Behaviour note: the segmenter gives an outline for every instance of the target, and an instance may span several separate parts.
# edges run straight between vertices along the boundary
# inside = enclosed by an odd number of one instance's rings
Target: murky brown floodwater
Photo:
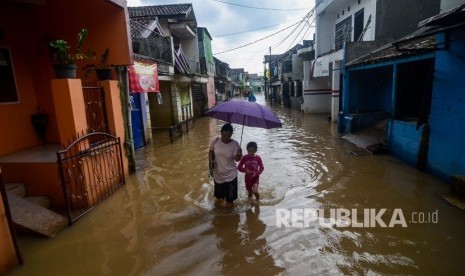
[[[212,181],[208,176],[207,155],[209,142],[218,132],[221,122],[208,118],[198,120],[193,131],[173,144],[147,147],[137,152],[138,171],[121,191],[99,206],[73,226],[52,239],[24,237],[19,240],[25,261],[24,265],[12,271],[11,275],[116,275],[215,274],[240,275],[251,274],[327,275],[340,274],[378,275],[462,275],[465,243],[465,214],[441,199],[438,194],[448,191],[447,185],[400,162],[389,156],[356,156],[349,154],[355,147],[338,137],[336,126],[325,121],[325,116],[303,115],[296,111],[274,107],[283,122],[283,129],[268,130],[245,128],[243,145],[252,140],[256,141],[265,166],[260,188],[262,200],[259,206],[253,206],[247,201],[242,174],[239,183],[240,200],[232,211],[213,208]],[[276,228],[276,212],[278,208],[308,208],[319,209],[342,208],[362,210],[366,208],[401,208],[408,222],[412,212],[438,210],[439,220],[438,224],[410,224],[406,227],[385,228],[323,227],[314,221],[304,228]],[[237,126],[234,137],[239,140],[240,130]],[[382,216],[388,224],[391,215]]]

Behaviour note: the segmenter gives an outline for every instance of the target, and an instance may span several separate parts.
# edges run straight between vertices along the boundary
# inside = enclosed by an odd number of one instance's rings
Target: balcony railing
[[[189,73],[192,74],[201,74],[200,65],[200,63],[196,61],[188,59],[187,62],[188,60]]]
[[[152,33],[149,37],[145,38],[132,38],[133,51],[134,53],[153,58],[159,60],[167,62],[173,64],[173,58],[171,37],[162,37],[160,34]]]

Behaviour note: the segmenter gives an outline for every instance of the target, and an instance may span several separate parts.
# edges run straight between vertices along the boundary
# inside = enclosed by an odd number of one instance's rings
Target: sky
[[[207,28],[213,38],[212,49],[215,57],[229,64],[231,68],[243,68],[250,73],[258,73],[263,76],[264,67],[263,63],[264,55],[268,55],[270,45],[272,55],[284,53],[290,48],[305,39],[313,39],[314,27],[313,17],[308,22],[298,23],[314,6],[314,0],[258,0],[252,1],[240,0],[142,0],[127,0],[128,7],[154,5],[178,4],[183,3],[192,3],[198,26]],[[220,53],[258,40],[269,36],[261,41],[239,49],[225,53]],[[242,7],[237,5],[253,6],[258,8],[277,9],[281,10],[268,10]],[[221,36],[222,35],[252,30],[261,28],[262,29],[234,35]],[[227,4],[222,2],[234,3],[238,5]]]

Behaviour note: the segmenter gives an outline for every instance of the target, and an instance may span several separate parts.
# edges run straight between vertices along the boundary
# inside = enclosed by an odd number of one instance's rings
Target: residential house
[[[169,66],[170,62],[174,63],[174,74],[169,69],[159,73],[160,93],[150,93],[148,96],[150,119],[152,134],[169,131],[171,138],[173,129],[180,133],[188,128],[194,117],[194,106],[193,99],[200,99],[192,96],[202,94],[202,84],[208,84],[208,77],[201,75],[200,64],[199,45],[197,35],[197,23],[192,4],[175,4],[171,5],[164,5],[133,7],[128,8],[130,20],[136,22],[149,30],[154,29],[154,25],[159,25],[161,30],[160,35],[165,38],[158,40],[166,42],[160,42],[150,39],[145,42],[150,51],[134,52],[156,60],[158,56],[153,56],[154,48],[167,48],[162,52],[168,52],[171,47],[172,61],[167,57],[163,61]],[[170,46],[166,41],[171,40]]]
[[[62,181],[58,174],[60,168],[57,162],[57,151],[62,149],[61,145],[68,145],[78,133],[85,133],[90,127],[89,123],[91,114],[86,113],[83,84],[80,79],[55,79],[49,46],[49,42],[54,39],[65,39],[73,48],[76,41],[78,32],[84,27],[88,29],[88,37],[83,47],[95,50],[99,54],[109,47],[110,55],[107,63],[125,66],[131,64],[131,48],[126,20],[127,10],[124,1],[108,1],[100,0],[75,2],[55,0],[39,1],[1,1],[0,6],[0,110],[0,126],[4,130],[0,136],[0,168],[4,182],[16,182],[23,183],[27,194],[34,196],[45,196],[53,208],[69,206],[70,197],[65,198]],[[121,138],[119,146],[123,147],[129,141],[125,138],[120,88],[116,79],[99,82],[98,91],[104,93],[104,98],[99,98],[99,104],[105,102],[106,114],[101,108],[98,115],[106,118],[104,129]],[[0,216],[0,275],[17,263],[17,256],[12,248],[14,237],[7,226],[8,217]],[[80,156],[81,166],[81,182],[67,182],[84,188],[96,184],[87,182],[90,176],[86,168],[90,160],[97,161],[101,155]],[[47,116],[45,132],[35,132],[31,122],[31,116],[39,112]],[[78,62],[78,77],[84,77],[85,73],[82,69],[86,63]],[[78,196],[85,200],[91,200],[88,195],[73,192],[72,196]],[[4,210],[5,198],[3,194],[0,200],[0,210]],[[89,145],[83,144],[81,150],[93,152]],[[124,171],[127,176],[127,160],[123,155]],[[113,77],[121,77],[119,69]],[[35,216],[35,220],[41,220],[42,216]],[[72,170],[68,174],[70,178],[74,175]]]
[[[194,105],[194,114],[196,114],[196,117],[202,117],[205,110],[211,108],[216,104],[215,81],[214,77],[215,75],[215,62],[213,57],[211,43],[212,39],[207,29],[207,28],[201,27],[197,28],[198,32],[198,41],[200,56],[200,72],[203,76],[207,76],[208,82],[203,84],[203,92],[200,96],[204,99],[207,99],[203,105]],[[195,103],[202,103],[201,98]]]
[[[245,97],[250,90],[250,83],[248,79],[248,74],[249,73],[245,72],[244,68],[235,68],[231,69],[231,92],[234,96],[235,97]]]
[[[263,84],[263,78],[262,76],[258,76],[258,74],[249,74],[249,78],[250,82],[251,90],[253,93],[261,93],[264,91]]]
[[[465,68],[465,43],[462,39],[465,34],[465,0],[459,7],[430,18],[419,23],[420,29],[411,34],[347,63],[344,78],[344,91],[339,126],[341,132],[348,133],[369,126],[384,118],[388,118],[385,132],[386,142],[391,153],[422,170],[426,170],[446,180],[456,175],[463,175],[465,171],[465,164],[462,159],[465,152],[465,147],[461,138],[464,134],[465,113],[463,109],[463,88],[465,84],[462,73]]]
[[[300,110],[304,111],[303,107],[304,107],[303,101],[304,101],[304,87],[307,91],[305,93],[307,94],[312,91],[308,91],[310,79],[311,71],[312,67],[311,66],[312,62],[315,58],[315,51],[314,40],[303,40],[303,47],[297,50],[297,54],[302,60],[302,85],[300,90],[297,90],[296,98],[293,104],[297,106],[300,106]],[[309,108],[314,110],[318,107],[323,105],[316,100],[319,98],[315,98],[313,101],[307,102],[307,114]]]
[[[340,108],[340,94],[342,69],[348,60],[344,60],[345,46],[347,42],[365,42],[357,45],[356,55],[348,58],[354,58],[375,49],[381,45],[399,38],[415,30],[417,22],[439,12],[439,0],[426,1],[418,0],[401,1],[375,0],[316,0],[316,9],[315,58],[311,64],[310,76],[306,74],[305,79],[303,110],[307,113],[330,113],[333,122],[337,121]]]
[[[271,85],[274,102],[279,103],[286,107],[291,107],[300,110],[301,106],[303,71],[303,59],[299,56],[298,51],[305,47],[301,44],[297,44],[286,52],[280,55],[273,55],[270,60],[270,56],[264,56],[264,62],[269,64],[271,59]],[[304,42],[308,44],[308,41]]]
[[[231,98],[234,96],[231,92],[231,70],[229,64],[226,63],[216,58],[214,58],[215,66],[215,92],[218,96],[221,101],[225,101],[227,98]]]
[[[281,80],[280,76],[281,72],[281,67],[279,61],[282,55],[264,55],[265,74],[267,82],[265,82],[265,95],[270,103],[280,103],[281,87]]]

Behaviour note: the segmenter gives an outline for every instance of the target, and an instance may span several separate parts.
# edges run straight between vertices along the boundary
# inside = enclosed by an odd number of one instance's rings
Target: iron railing
[[[194,124],[194,118],[189,118],[175,125],[164,127],[152,127],[152,140],[156,143],[163,143],[168,142],[173,143],[176,138],[181,138],[184,133],[186,134],[193,128]]]
[[[86,116],[89,132],[108,132],[108,123],[103,88],[96,85],[91,85],[83,86],[83,91],[85,107]]]
[[[57,153],[59,169],[67,210],[69,224],[71,224],[89,211],[96,205],[111,195],[124,185],[125,181],[123,163],[123,159],[120,142],[120,138],[107,133],[99,132],[94,132],[78,137],[65,149]]]

